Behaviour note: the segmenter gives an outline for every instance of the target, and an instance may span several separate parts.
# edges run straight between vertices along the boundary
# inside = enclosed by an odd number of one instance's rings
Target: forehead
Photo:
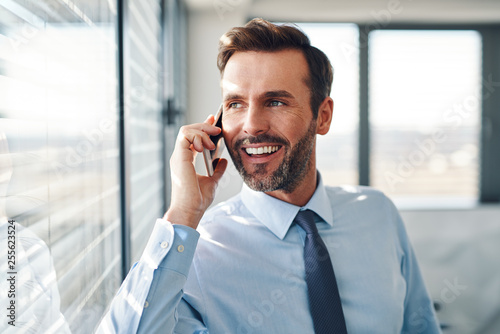
[[[309,74],[307,61],[303,53],[299,50],[294,50],[290,49],[273,52],[252,51],[244,52],[237,52],[230,57],[225,68],[221,83],[223,94],[236,91],[250,93],[257,91],[262,91],[285,90],[297,93],[308,89],[306,84]]]

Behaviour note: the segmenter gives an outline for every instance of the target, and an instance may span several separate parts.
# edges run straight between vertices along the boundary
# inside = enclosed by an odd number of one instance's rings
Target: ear
[[[332,97],[326,97],[321,104],[318,110],[317,125],[316,134],[324,135],[328,133],[331,124],[334,104]]]

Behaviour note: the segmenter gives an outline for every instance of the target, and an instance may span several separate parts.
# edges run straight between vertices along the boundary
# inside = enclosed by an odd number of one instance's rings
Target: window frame
[[[482,95],[489,98],[482,98],[481,114],[480,143],[480,156],[478,176],[479,190],[477,199],[479,203],[500,203],[500,174],[495,173],[495,167],[500,165],[500,104],[500,94],[494,83],[500,83],[500,65],[495,61],[500,58],[500,25],[444,24],[389,24],[384,26],[376,27],[372,24],[358,24],[359,34],[360,55],[359,60],[360,95],[359,107],[358,169],[360,185],[370,185],[370,146],[371,142],[369,116],[370,112],[368,99],[369,95],[369,34],[376,30],[473,30],[478,32],[482,39]]]
[[[175,33],[185,36],[187,28],[186,23],[186,8],[181,0],[160,0],[161,15],[160,20],[162,49],[159,58],[162,75],[159,84],[161,103],[162,153],[163,160],[162,179],[157,181],[164,185],[163,202],[163,212],[165,212],[170,201],[170,186],[169,169],[167,161],[173,150],[173,146],[169,142],[175,142],[173,135],[181,125],[186,103],[185,94],[184,73],[176,66],[181,60],[176,57],[184,59],[186,54],[185,39],[175,38]],[[120,220],[121,224],[122,280],[126,277],[132,264],[131,215],[131,168],[130,163],[131,159],[130,146],[130,117],[128,108],[125,102],[127,93],[131,89],[127,85],[125,76],[127,49],[131,46],[125,32],[129,29],[128,14],[129,0],[117,1],[117,18],[116,37],[117,47],[118,105],[119,121],[118,119],[120,186]],[[166,73],[172,73],[176,78],[175,82],[170,80]],[[171,50],[179,50],[175,55]]]

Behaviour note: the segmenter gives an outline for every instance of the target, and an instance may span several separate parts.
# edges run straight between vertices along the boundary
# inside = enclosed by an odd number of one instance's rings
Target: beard
[[[314,147],[316,130],[316,121],[312,120],[310,125],[306,134],[299,140],[295,146],[291,147],[289,141],[281,137],[264,134],[253,137],[248,137],[237,140],[233,147],[228,147],[228,151],[236,168],[249,188],[255,191],[268,192],[279,190],[289,193],[293,192],[297,187],[301,183],[312,166],[311,159]],[[276,170],[272,171],[268,171],[268,163],[257,164],[253,171],[249,171],[244,167],[241,156],[242,152],[241,147],[244,141],[247,143],[254,144],[265,142],[271,142],[283,145],[281,149],[285,150],[283,159]]]

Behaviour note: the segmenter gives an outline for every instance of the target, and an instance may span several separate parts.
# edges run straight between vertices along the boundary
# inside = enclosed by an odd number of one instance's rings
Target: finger
[[[209,124],[205,123],[201,123],[204,125],[201,130],[209,134],[210,135],[216,135],[220,133],[222,129],[221,128],[214,125]]]
[[[205,148],[212,150],[216,148],[215,145],[209,135],[204,132],[197,132],[194,134],[193,141],[193,145],[196,151],[200,152]]]
[[[203,132],[208,134],[209,135],[216,135],[220,133],[221,132],[221,128],[212,125],[207,123],[196,123],[198,124],[193,124],[181,127],[179,131],[179,135],[178,138],[183,136],[188,138],[190,133],[196,133]]]
[[[196,151],[201,152],[205,146],[209,151],[215,149],[215,146],[210,137],[208,133],[202,130],[196,129],[183,129],[183,133],[179,136],[178,140],[179,140],[180,147],[187,148],[194,148]],[[215,135],[220,133],[221,129],[216,127],[212,127],[216,130],[209,134]]]
[[[224,173],[227,167],[228,163],[228,162],[226,159],[222,158],[220,159],[219,159],[213,174],[212,179],[216,182],[218,183],[219,179],[220,180]]]
[[[202,152],[204,147],[204,142],[203,137],[205,136],[196,135],[193,139],[192,145],[195,151],[196,150],[198,152]],[[214,146],[213,144],[212,142],[212,146]]]
[[[214,115],[210,114],[204,122],[204,123],[212,125],[214,123],[215,117]]]

